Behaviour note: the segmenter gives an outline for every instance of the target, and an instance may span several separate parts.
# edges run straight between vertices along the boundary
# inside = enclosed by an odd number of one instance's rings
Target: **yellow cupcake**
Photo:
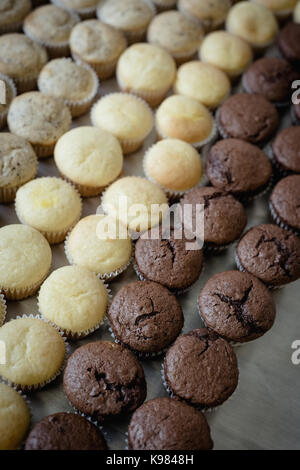
[[[265,7],[269,9],[280,19],[288,17],[293,11],[296,6],[298,0],[250,0]]]
[[[178,0],[178,9],[183,13],[194,19],[198,20],[207,30],[212,30],[217,28],[223,24],[225,20],[231,5],[231,0],[209,0],[211,1],[203,0]]]
[[[294,13],[294,22],[299,23],[300,23],[300,2],[299,0],[295,8]]]
[[[19,448],[23,441],[30,424],[30,412],[27,404],[22,396],[15,390],[11,387],[3,383],[0,383],[0,450],[15,450]]]

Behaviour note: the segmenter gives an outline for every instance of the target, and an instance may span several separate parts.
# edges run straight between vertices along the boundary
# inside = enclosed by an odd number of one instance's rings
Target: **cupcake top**
[[[26,439],[25,450],[68,450],[85,450],[92,451],[107,450],[107,445],[104,437],[99,428],[87,419],[77,414],[72,413],[60,412],[44,417],[40,422],[36,423]]]
[[[300,64],[300,24],[292,22],[289,22],[280,32],[278,38],[278,44],[280,51],[285,58],[290,62],[296,65]]]
[[[117,139],[109,133],[99,128],[88,126],[73,128],[58,140],[54,153],[55,162],[60,172],[65,176],[74,182],[79,184],[93,187],[98,186],[104,187],[117,178],[122,171],[123,161],[123,156],[121,147]]]
[[[231,5],[230,0],[215,0],[207,2],[207,0],[178,0],[178,6],[179,10],[197,20],[204,25],[206,29],[214,29],[221,25],[224,22]]]
[[[155,11],[151,4],[145,0],[100,0],[97,11],[97,15],[100,20],[124,32],[133,32],[142,29],[146,29],[154,15]]]
[[[298,1],[296,6],[294,10],[294,13],[293,18],[295,23],[300,23],[300,5],[299,1]]]
[[[272,296],[268,288],[255,277],[247,273],[236,271],[229,271],[216,274],[209,279],[201,291],[198,301],[199,311],[207,327],[229,341],[244,343],[255,339],[263,335],[272,327],[275,317],[275,304]]]
[[[55,378],[63,364],[66,349],[64,341],[62,337],[54,327],[37,317],[23,317],[5,323],[0,329],[0,340],[6,342],[6,364],[0,365],[0,373],[3,377],[24,390],[43,386],[44,385]]]
[[[13,27],[15,25],[20,25],[25,17],[29,12],[31,8],[31,4],[30,0],[2,0],[0,6],[0,28],[5,27],[3,28],[9,29],[9,27]]]
[[[179,94],[185,95],[198,100],[204,105],[210,108],[214,109],[228,97],[231,87],[230,82],[226,74],[215,66],[198,61],[191,61],[179,67],[174,85],[174,91]]]
[[[86,14],[95,14],[96,8],[99,0],[51,0],[52,2],[65,9],[69,10],[74,11],[79,14],[85,15]]]
[[[287,172],[300,173],[300,155],[299,151],[300,133],[300,127],[294,126],[286,129],[284,129],[279,133],[278,133],[272,145],[272,153],[275,163],[279,164],[280,168]]]
[[[46,239],[36,229],[20,224],[13,224],[5,226],[0,229],[0,250],[1,254],[0,277],[0,286],[3,288],[12,288],[21,289],[25,287],[30,287],[41,281],[47,274],[50,268],[52,259],[51,249]]]
[[[128,443],[129,449],[136,450],[210,450],[214,447],[210,435],[210,430],[205,416],[199,411],[183,402],[177,401],[170,398],[163,397],[154,399],[148,401],[135,411],[131,419],[128,430]],[[157,434],[157,428],[161,430]]]
[[[159,284],[148,281],[138,281],[129,284],[121,289],[114,298],[109,310],[108,315],[112,331],[117,341],[138,353],[146,354],[150,354],[162,352],[164,348],[173,342],[180,333],[183,326],[183,315],[181,307],[175,296],[164,287]]]
[[[165,139],[154,144],[147,152],[144,159],[144,170],[147,177],[155,182],[165,189],[171,192],[184,192],[194,187],[200,182],[203,173],[201,158],[197,150],[190,145],[178,139]]]
[[[152,3],[160,10],[162,10],[172,8],[176,6],[177,0],[152,0]]]
[[[272,11],[272,12],[280,17],[283,16],[287,16],[295,7],[298,1],[299,0],[251,0],[254,1],[254,2],[264,6]]]
[[[272,208],[279,221],[293,229],[298,233],[300,233],[300,175],[291,175],[280,180],[276,185],[271,194],[270,201]]]
[[[146,397],[146,383],[142,367],[134,355],[127,349],[117,344],[106,341],[98,341],[79,347],[68,359],[64,374],[64,390],[68,400],[80,412],[93,417],[96,421],[101,422],[106,418],[132,412],[143,403]]]
[[[14,389],[4,383],[0,383],[0,450],[16,450],[21,445],[30,424],[30,412],[27,404],[22,396]]]
[[[34,177],[37,171],[38,164],[37,157],[30,144],[23,138],[7,132],[7,133],[0,133],[0,187],[3,188],[17,187],[25,183]]]
[[[195,406],[207,408],[219,406],[231,396],[237,387],[239,374],[236,355],[228,342],[209,330],[205,329],[197,329],[189,332],[178,337],[174,344],[168,349],[164,362],[164,373],[167,386],[174,396]]]

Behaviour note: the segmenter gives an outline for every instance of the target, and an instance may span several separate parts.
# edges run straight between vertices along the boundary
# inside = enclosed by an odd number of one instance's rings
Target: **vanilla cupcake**
[[[84,127],[78,127],[73,129],[60,138],[55,148],[54,155],[56,165],[62,176],[73,183],[74,185],[84,197],[96,196],[102,192],[104,188],[116,179],[122,171],[123,163],[123,156],[121,147],[117,139],[109,133],[99,128],[86,126]]]
[[[183,195],[186,192],[198,185],[202,179],[203,173],[201,157],[195,148],[188,144],[178,139],[166,139],[155,144],[146,152],[143,164],[145,174],[149,180],[157,184],[165,190],[171,198]]]
[[[175,61],[169,53],[161,48],[148,43],[139,43],[131,46],[122,54],[118,62],[117,69],[117,79],[120,90],[134,93],[147,101],[150,106],[157,106],[162,101],[171,87],[175,79],[176,71]]]
[[[52,3],[57,6],[70,11],[79,15],[83,19],[95,17],[96,13],[97,3],[98,5],[99,0],[51,0]]]
[[[102,21],[116,28],[124,33],[129,43],[141,41],[144,37],[148,26],[155,14],[155,8],[151,1],[152,0],[100,0],[97,10],[97,17]]]
[[[65,10],[54,5],[45,5],[34,10],[24,19],[23,29],[25,34],[33,40],[46,47],[49,56],[53,58],[55,57],[68,56],[70,52],[69,45],[69,41],[71,30],[79,21],[78,15],[69,11]]]
[[[0,102],[0,130],[4,127],[6,126],[7,120],[7,116],[9,107],[13,99],[16,97],[17,93],[13,80],[11,79],[7,76],[0,73],[0,87],[1,85],[0,94],[1,97]],[[3,90],[2,87],[4,87],[4,100],[2,100],[2,94]]]
[[[18,393],[15,389],[4,383],[0,383],[0,450],[15,450],[19,449],[25,437],[30,424],[30,410],[25,400],[20,393]]]
[[[195,20],[199,22],[204,26],[207,31],[215,29],[219,27],[224,23],[229,10],[231,6],[231,0],[209,0],[211,1],[203,0],[178,0],[178,8],[181,12]]]
[[[10,133],[4,133],[0,133],[0,203],[8,203],[14,201],[17,189],[21,186],[34,178],[37,172],[38,164],[37,157],[31,145],[23,138]]]
[[[294,13],[293,18],[295,23],[300,23],[300,2],[299,0],[294,10]]]
[[[71,111],[72,117],[77,117],[87,112],[90,108],[97,94],[99,86],[98,78],[94,70],[86,64],[73,62],[70,58],[60,58],[50,61],[42,70],[38,79],[38,87],[41,92],[47,95],[62,99]]]
[[[121,145],[124,155],[135,151],[142,146],[143,143],[152,130],[153,126],[153,114],[147,103],[140,98],[134,95],[126,93],[113,93],[107,95],[102,98],[93,106],[91,114],[91,120],[93,125],[109,132],[116,137]]]
[[[16,196],[15,205],[16,213],[21,223],[31,226],[43,234],[50,244],[53,244],[62,242],[71,228],[76,224],[80,217],[82,206],[80,197],[77,191],[67,182],[59,178],[53,177],[42,177],[29,182],[18,189]]]
[[[28,226],[20,224],[12,224],[0,228],[0,250],[1,254],[0,275],[0,288],[3,294],[9,299],[18,300],[23,299],[34,294],[38,289],[47,275],[51,266],[52,256],[50,245],[40,232]]]
[[[30,0],[1,0],[0,5],[0,34],[15,32],[21,30],[23,20],[28,13],[31,9],[31,4]]]
[[[53,154],[54,147],[57,141],[62,135],[68,131],[71,125],[71,114],[67,106],[60,99],[37,92],[29,92],[21,95],[13,100],[9,109],[7,120],[9,128],[11,132],[28,140],[32,145],[39,158],[47,157]]]
[[[252,61],[253,57],[252,49],[246,41],[237,36],[224,31],[217,31],[209,34],[205,38],[199,49],[199,57],[202,62],[208,63],[217,67],[226,73],[232,79],[239,77]]]
[[[204,37],[204,30],[201,25],[198,24],[189,19],[178,11],[169,11],[157,15],[152,21],[149,26],[147,34],[147,39],[149,43],[154,44],[163,48],[169,52],[173,56],[177,63],[182,63],[188,60],[191,60],[197,51]]]
[[[265,7],[271,10],[280,20],[288,17],[292,14],[294,9],[296,6],[298,0],[250,0]]]
[[[270,10],[261,5],[247,1],[242,1],[232,7],[228,15],[226,22],[226,27],[227,31],[240,37],[245,40],[256,50],[263,50],[272,44],[278,32],[278,24],[274,15]]]
[[[102,205],[104,212],[111,216],[116,217],[125,225],[129,228],[130,232],[142,232],[159,224],[168,209],[167,197],[162,189],[157,185],[144,178],[132,176],[128,176],[120,179],[107,188],[103,196],[102,201]]]
[[[20,94],[33,89],[36,88],[37,78],[41,69],[46,63],[48,59],[46,49],[23,34],[13,33],[0,36],[0,73],[8,76],[13,79]]]
[[[100,79],[105,79],[109,78],[114,74],[119,57],[123,53],[127,46],[127,42],[123,33],[112,27],[97,20],[88,20],[79,24],[73,28],[70,38],[70,47],[73,58],[88,63],[95,71]]]
[[[167,10],[174,9],[176,8],[177,0],[152,0],[152,2],[155,6],[158,11],[163,11]]]
[[[50,276],[45,280],[40,289],[38,297],[38,303],[39,311],[44,318],[54,324],[70,338],[80,338],[86,336],[99,328],[105,317],[108,304],[108,293],[107,289],[101,280],[87,268],[79,266],[65,266],[52,272]]]
[[[180,94],[194,98],[204,105],[211,109],[215,109],[229,96],[231,89],[230,81],[225,73],[216,67],[215,66],[198,61],[193,61],[182,65],[179,67],[174,85],[174,92]]]
[[[131,240],[128,235],[125,225],[122,231],[118,232],[119,227],[115,217],[103,215],[90,215],[80,220],[71,232],[66,241],[65,248],[66,256],[70,264],[77,265],[86,268],[95,273],[102,279],[109,281],[113,279],[127,269],[130,263],[132,254],[132,245]],[[112,227],[112,231],[106,231]]]

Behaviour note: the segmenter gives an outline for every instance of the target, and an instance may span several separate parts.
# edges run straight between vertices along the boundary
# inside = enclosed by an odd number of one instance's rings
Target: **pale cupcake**
[[[35,41],[46,47],[47,50],[50,57],[54,58],[55,57],[68,56],[70,52],[69,45],[69,41],[71,30],[79,21],[78,15],[69,11],[65,10],[54,5],[44,5],[32,11],[25,19],[23,26],[24,33]]]
[[[80,217],[82,208],[81,200],[77,191],[67,182],[59,178],[53,177],[42,177],[29,182],[18,189],[16,196],[15,205],[16,214],[21,223],[31,226],[43,234],[50,244],[54,244],[62,242],[71,228],[76,224]]]
[[[251,48],[247,42],[237,36],[224,31],[216,31],[207,35],[199,49],[199,57],[202,62],[211,64],[217,67],[226,73],[232,79],[239,77],[252,61],[253,57],[253,53]]]
[[[178,8],[181,12],[195,20],[201,23],[208,31],[215,29],[219,27],[224,23],[229,10],[231,6],[231,0],[209,0],[211,1],[203,0],[178,0]]]
[[[116,137],[121,145],[124,155],[135,151],[142,146],[144,141],[152,130],[154,122],[153,114],[147,103],[140,98],[134,95],[126,93],[113,93],[107,95],[102,98],[93,106],[91,114],[91,121],[93,125],[109,132]]]
[[[118,62],[117,69],[117,79],[120,90],[134,93],[147,101],[150,106],[157,106],[162,101],[171,87],[175,79],[176,71],[175,61],[169,53],[160,47],[151,44],[143,43],[139,43],[131,46],[122,54]]]
[[[56,378],[60,372],[65,358],[66,348],[64,340],[60,333],[52,326],[38,317],[29,316],[16,319],[5,323],[0,329],[0,340],[6,344],[6,364],[0,364],[0,375],[5,379],[21,390],[28,391],[42,387]]]
[[[152,2],[155,6],[158,12],[159,11],[163,11],[167,10],[174,9],[176,8],[177,0],[152,0]]]
[[[50,61],[42,70],[38,79],[38,87],[41,92],[47,95],[56,97],[62,99],[71,111],[72,117],[77,117],[87,112],[90,108],[97,94],[99,86],[98,78],[95,72],[91,67],[84,63],[75,63],[69,58],[60,58]]]
[[[52,259],[52,252],[49,244],[40,232],[28,226],[20,224],[12,224],[0,228],[0,251],[1,255],[0,274],[0,288],[2,292],[8,299],[19,300],[32,295],[37,291],[50,270]]]
[[[148,26],[155,14],[155,8],[151,2],[147,0],[100,0],[97,10],[97,17],[105,23],[109,24],[124,33],[129,43],[141,41],[144,37]]]
[[[198,24],[189,19],[181,13],[177,11],[169,11],[157,15],[152,21],[149,26],[147,34],[147,39],[149,43],[154,44],[163,48],[169,52],[173,56],[177,63],[182,63],[186,61],[191,60],[197,51],[204,37],[204,30],[201,25]]]
[[[71,125],[71,114],[67,106],[60,99],[37,92],[29,92],[21,95],[14,99],[10,106],[7,119],[9,130],[13,133],[26,139],[31,143],[38,157],[42,158],[47,157],[53,154],[54,147],[59,138],[68,131]]]
[[[13,99],[16,97],[17,93],[13,80],[11,79],[7,76],[0,73],[0,82],[1,86],[0,93],[1,98],[0,101],[0,130],[4,127],[6,126],[7,120],[7,116],[9,107]],[[2,95],[3,90],[2,87],[4,87],[4,98]]]
[[[174,92],[183,95],[188,96],[197,100],[204,105],[211,109],[215,109],[229,96],[231,89],[230,81],[226,74],[215,66],[198,61],[193,61],[182,65],[179,67],[174,85]]]
[[[95,273],[105,280],[110,281],[127,269],[131,260],[132,252],[132,244],[125,226],[123,231],[119,234],[117,230],[117,223],[115,217],[109,217],[103,215],[90,215],[80,220],[71,232],[66,241],[65,248],[67,259],[72,264],[84,267]],[[107,231],[107,226],[116,230]]]
[[[4,383],[0,383],[0,451],[9,450],[15,450],[19,449],[23,441],[24,440],[30,424],[30,411],[28,406],[22,395],[13,388]]]
[[[79,15],[83,19],[95,17],[97,5],[99,2],[99,0],[51,0],[52,3],[57,6],[70,11]]]
[[[70,38],[70,47],[73,58],[88,63],[96,72],[100,79],[106,79],[114,75],[118,59],[127,47],[127,42],[123,33],[112,27],[97,20],[87,20],[79,24],[73,28]]]
[[[196,186],[201,180],[203,173],[201,157],[195,148],[188,144],[178,139],[165,139],[155,144],[146,152],[143,164],[145,174],[149,180],[157,184],[165,190],[171,198],[182,195]]]
[[[168,211],[168,203],[167,198],[163,190],[157,185],[144,178],[133,176],[129,176],[120,179],[107,188],[103,196],[102,201],[102,205],[104,210],[107,214],[118,218],[122,223],[128,227],[131,232],[142,232],[159,224],[163,216]]]
[[[299,23],[300,23],[300,2],[299,0],[294,10],[294,14],[293,16],[294,22]]]
[[[211,114],[205,106],[195,99],[187,96],[179,95],[172,95],[164,100],[157,111],[155,120],[156,128],[159,138],[172,138],[179,139],[193,145],[199,149],[212,140],[216,134],[216,126],[213,118]]]
[[[39,292],[38,301],[39,311],[44,318],[56,325],[70,338],[80,338],[86,336],[99,328],[105,317],[108,304],[108,292],[102,281],[93,273],[85,267],[77,266],[65,266],[52,272],[42,285]]]
[[[111,134],[99,128],[86,126],[84,127],[78,127],[73,129],[60,138],[55,148],[54,157],[57,168],[63,177],[72,182],[79,191],[83,197],[88,197],[95,196],[101,193],[105,187],[115,180],[119,176],[122,171],[123,163],[123,156],[121,147],[117,139]]]
[[[48,59],[46,49],[23,34],[13,33],[0,36],[0,73],[4,74],[13,79],[17,87],[19,94],[36,88],[37,78],[41,69],[46,63]]]
[[[275,39],[278,32],[278,24],[274,15],[270,10],[261,5],[247,1],[242,1],[232,7],[228,15],[226,22],[226,27],[227,31],[240,37],[248,42],[255,50],[263,50],[272,44]]]
[[[294,8],[295,8],[298,1],[299,0],[250,0],[265,7],[271,10],[276,16],[279,20],[284,19],[290,16],[293,12]]]
[[[38,164],[37,157],[31,145],[23,138],[10,133],[4,133],[0,133],[0,203],[8,203],[14,201],[17,189],[21,186],[34,178],[37,172]]]
[[[22,23],[25,17],[31,9],[31,4],[30,0],[1,0],[0,5],[0,34],[19,31],[22,27]]]

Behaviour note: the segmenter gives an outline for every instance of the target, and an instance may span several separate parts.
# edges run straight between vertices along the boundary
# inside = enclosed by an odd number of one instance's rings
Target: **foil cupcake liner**
[[[9,77],[0,73],[0,79],[2,82],[3,80],[7,87],[7,85],[8,85],[12,94],[12,99],[14,99],[17,95],[17,91],[14,83],[12,79]],[[8,108],[9,110],[9,103],[4,111],[0,112],[0,130],[6,126],[7,122]]]
[[[276,211],[271,201],[269,201],[269,207],[272,218],[276,224],[282,228],[295,234],[296,235],[300,236],[300,231],[290,226],[282,221],[276,212]]]

